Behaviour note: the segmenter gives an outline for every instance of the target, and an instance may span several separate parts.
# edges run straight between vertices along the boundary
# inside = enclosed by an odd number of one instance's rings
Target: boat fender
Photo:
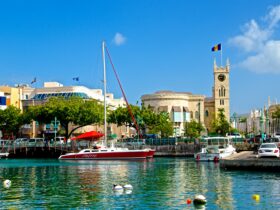
[[[6,188],[10,188],[11,184],[11,181],[7,179],[8,180],[4,180],[3,182],[3,186]]]
[[[202,195],[196,195],[193,201],[194,205],[205,205],[207,202],[206,198]]]
[[[118,185],[114,184],[113,186],[113,190],[116,191],[123,190],[123,187],[120,185]]]
[[[133,189],[132,185],[128,184],[127,184],[122,187],[126,190],[132,190]]]
[[[214,158],[214,162],[218,162],[219,160],[219,159],[216,155]]]
[[[198,162],[200,160],[200,156],[201,155],[197,154],[196,159]]]

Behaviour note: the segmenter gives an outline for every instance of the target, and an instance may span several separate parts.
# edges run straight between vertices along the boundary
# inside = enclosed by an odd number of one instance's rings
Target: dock
[[[238,153],[234,154],[229,157],[220,160],[220,166],[222,169],[229,170],[245,170],[266,171],[280,171],[280,159],[278,158],[257,158],[257,155],[252,151],[245,151]]]

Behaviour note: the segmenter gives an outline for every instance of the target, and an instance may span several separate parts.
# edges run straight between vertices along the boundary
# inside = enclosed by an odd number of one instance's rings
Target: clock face
[[[218,80],[222,82],[225,80],[226,76],[223,74],[219,74],[218,76]]]

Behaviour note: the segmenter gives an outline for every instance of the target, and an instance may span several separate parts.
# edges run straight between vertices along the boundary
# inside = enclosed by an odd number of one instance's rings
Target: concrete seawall
[[[183,144],[181,145],[163,145],[153,146],[145,145],[144,149],[145,148],[151,148],[156,150],[155,155],[153,156],[158,157],[194,157],[194,153],[201,150],[199,145],[187,144]]]
[[[247,170],[266,171],[280,171],[280,159],[278,158],[257,158],[255,154],[251,151],[247,151],[243,152],[237,153],[229,157],[220,160],[220,167],[227,170]]]

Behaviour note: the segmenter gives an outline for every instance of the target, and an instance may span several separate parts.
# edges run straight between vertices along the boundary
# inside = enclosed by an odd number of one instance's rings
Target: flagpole
[[[222,66],[222,45],[221,47],[221,68]]]

